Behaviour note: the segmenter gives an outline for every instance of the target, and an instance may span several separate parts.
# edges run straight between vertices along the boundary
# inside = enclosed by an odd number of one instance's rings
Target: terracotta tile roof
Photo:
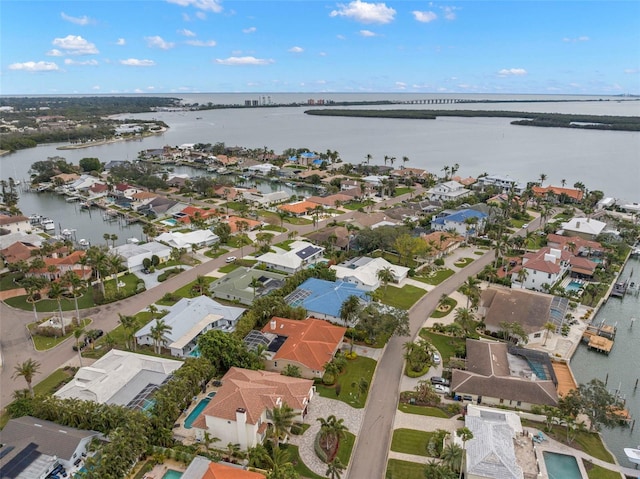
[[[138,192],[133,194],[132,197],[133,199],[141,201],[147,199],[151,199],[160,196],[156,193],[149,192],[145,191],[141,191],[143,192]]]
[[[21,260],[27,260],[31,257],[31,253],[33,250],[37,250],[37,248],[28,246],[21,242],[17,242],[0,251],[0,256],[2,256],[8,264],[12,264],[17,262]]]
[[[288,337],[273,358],[297,362],[315,371],[322,371],[326,363],[330,361],[342,340],[346,331],[344,327],[334,325],[326,321],[317,319],[295,320],[275,317],[261,330],[266,333],[272,333]]]
[[[442,252],[447,250],[452,244],[456,243],[460,243],[464,241],[464,237],[457,235],[453,235],[449,233],[445,232],[438,232],[440,231],[422,235],[421,238],[431,246],[435,248],[438,252]]]
[[[310,201],[305,200],[300,202],[291,204],[287,204],[278,206],[280,210],[295,214],[300,214],[305,213],[314,209],[319,206],[318,204]]]
[[[604,251],[604,247],[599,242],[585,239],[578,236],[566,236],[554,234],[547,234],[547,243],[551,245],[556,245],[561,248],[569,250],[573,248],[575,253],[581,250]]]
[[[219,196],[228,200],[232,200],[240,194],[237,188],[222,185],[220,186],[216,186],[213,190],[215,195]]]
[[[322,205],[331,206],[335,206],[336,202],[340,202],[345,203],[351,201],[352,197],[348,195],[339,193],[324,197],[316,196],[312,196],[306,199],[309,202],[316,203]]]
[[[255,228],[260,226],[261,222],[253,220],[246,218],[234,216],[230,216],[225,222],[231,227],[231,233],[235,233],[239,231],[238,226],[238,222],[242,221],[246,222],[249,226],[249,230],[253,230]]]
[[[476,183],[476,179],[472,177],[463,178],[459,176],[454,176],[450,179],[452,180],[462,184],[465,186],[468,186],[472,184]]]
[[[202,477],[202,479],[265,479],[264,475],[260,473],[241,469],[239,467],[235,467],[213,462],[211,462],[206,472]]]
[[[542,187],[538,186],[533,186],[531,189],[535,196],[543,196],[550,192],[554,193],[554,194],[559,196],[563,194],[572,199],[577,201],[581,201],[583,197],[583,193],[581,190],[568,188],[559,187],[551,186]]]
[[[109,189],[107,184],[99,183],[95,183],[95,184],[89,187],[89,191],[93,192],[94,193],[101,193],[107,191]]]
[[[13,224],[21,222],[27,222],[30,220],[26,217],[21,215],[0,215],[0,226],[5,225]]]
[[[236,409],[245,408],[248,423],[256,424],[264,412],[275,407],[278,399],[296,411],[304,410],[306,399],[307,401],[314,381],[284,376],[278,373],[263,371],[255,371],[233,367],[222,377],[222,385],[215,396],[194,423],[194,427],[201,428],[206,428],[205,416],[212,416],[236,422]]]

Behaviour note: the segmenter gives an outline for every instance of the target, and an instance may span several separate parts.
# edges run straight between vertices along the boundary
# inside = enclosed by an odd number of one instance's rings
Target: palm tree
[[[198,275],[192,289],[198,292],[199,295],[203,295],[208,296],[209,291],[208,290],[208,286],[206,278],[202,275]]]
[[[342,473],[345,469],[345,465],[343,465],[338,457],[335,457],[328,465],[325,475],[330,479],[340,479]]]
[[[110,240],[112,241],[112,245],[115,249],[115,243],[118,239],[118,235],[114,234],[112,234],[110,236]]]
[[[97,281],[99,282],[101,291],[103,295],[105,294],[104,277],[109,272],[108,263],[108,256],[104,247],[90,247],[87,253],[91,266],[94,271]]]
[[[135,340],[133,337],[135,330],[136,320],[135,316],[128,316],[118,313],[119,317],[119,322],[122,326],[125,333],[125,345],[127,349],[131,349],[129,341],[132,340],[133,344],[133,348],[135,352]]]
[[[162,346],[166,343],[164,336],[172,331],[172,327],[165,323],[164,319],[157,319],[155,325],[151,327],[150,334],[154,342],[154,348],[157,354],[160,354]]]
[[[112,274],[116,285],[116,290],[119,291],[119,285],[118,274],[123,267],[123,258],[116,254],[108,256],[107,265],[108,268]]]
[[[409,157],[405,156],[403,156],[402,159],[403,164],[403,168],[405,168],[404,164],[410,161]]]
[[[278,448],[280,441],[285,439],[293,423],[293,419],[297,416],[294,410],[285,403],[281,406],[274,407],[270,412],[271,420],[271,436],[274,441],[274,448]]]
[[[529,274],[528,270],[524,268],[522,268],[518,271],[517,276],[517,280],[521,285],[521,289],[524,289],[524,284]]]
[[[105,241],[108,249],[109,245],[109,241],[111,237],[112,236],[108,233],[104,233],[103,236],[103,238]]]
[[[252,277],[252,278],[249,285],[252,287],[253,291],[253,297],[255,300],[257,289],[263,285],[263,283],[256,277]]]
[[[69,270],[62,276],[62,280],[63,284],[67,286],[70,290],[74,298],[76,313],[76,320],[79,325],[80,323],[80,316],[78,304],[78,298],[81,294],[84,287],[84,282],[73,270]]]
[[[335,415],[331,415],[326,418],[317,418],[317,421],[320,422],[320,440],[324,445],[324,450],[330,452],[337,449],[340,439],[344,438],[348,429],[344,424],[344,419],[338,419]]]
[[[48,281],[44,278],[39,276],[28,276],[23,280],[21,284],[25,289],[27,293],[27,302],[31,302],[33,309],[35,322],[39,321],[38,320],[36,302],[37,302],[36,297],[40,296],[40,291],[44,288]]]
[[[61,304],[61,301],[64,296],[65,290],[62,285],[58,282],[52,282],[50,286],[48,294],[49,298],[56,301],[58,305],[58,311],[60,319],[61,326],[62,336],[66,336],[66,332],[63,315]]]
[[[440,456],[441,462],[451,469],[458,472],[460,467],[463,456],[463,451],[461,447],[453,443],[449,443],[444,447]]]
[[[480,282],[476,277],[469,276],[465,282],[460,288],[460,292],[462,292],[467,298],[467,303],[466,308],[469,308],[470,304],[475,308],[479,302],[480,296],[481,291],[479,286]]]
[[[456,311],[454,321],[459,324],[464,330],[467,336],[472,330],[474,323],[475,318],[473,313],[467,308],[458,308]]]
[[[32,381],[34,377],[39,371],[40,367],[40,363],[30,358],[29,359],[15,366],[14,374],[13,374],[12,378],[15,379],[18,377],[23,377],[27,383],[29,391],[31,397],[34,397],[34,394],[32,386]]]
[[[469,428],[465,427],[461,427],[456,430],[456,435],[461,439],[463,444],[462,449],[462,454],[460,466],[460,472],[459,479],[461,479],[464,467],[464,462],[466,454],[465,455],[466,446],[466,442],[470,440],[474,437],[472,432]]]
[[[391,267],[385,267],[379,270],[378,269],[377,276],[376,274],[378,280],[381,281],[385,289],[385,294],[387,290],[388,283],[393,281],[394,280],[394,276],[393,271]]]
[[[543,326],[543,327],[545,331],[545,339],[543,345],[544,346],[546,346],[550,331],[551,332],[555,332],[556,328],[555,324],[551,322],[546,322]]]
[[[547,175],[545,173],[541,173],[539,176],[540,181],[540,185],[541,187],[546,179],[547,179]]]
[[[143,234],[145,234],[147,242],[151,241],[152,239],[158,235],[158,232],[156,226],[152,223],[147,223],[143,226],[142,230]]]
[[[82,335],[84,332],[84,328],[79,327],[74,330],[74,337],[76,341],[76,348],[78,353],[79,363],[80,367],[82,367],[82,358],[80,344],[80,339]]]

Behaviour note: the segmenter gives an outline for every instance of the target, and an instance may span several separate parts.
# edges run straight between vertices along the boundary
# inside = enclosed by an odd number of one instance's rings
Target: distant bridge
[[[408,104],[444,104],[463,103],[474,102],[474,100],[462,99],[443,98],[439,99],[429,99],[407,100],[400,103]]]

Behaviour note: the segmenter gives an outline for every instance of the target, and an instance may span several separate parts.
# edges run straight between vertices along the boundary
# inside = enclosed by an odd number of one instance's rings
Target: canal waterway
[[[602,434],[606,444],[622,465],[628,467],[635,466],[627,460],[623,450],[626,447],[637,447],[640,443],[640,296],[627,294],[622,298],[610,298],[595,316],[593,324],[598,324],[604,320],[609,325],[618,326],[613,349],[608,356],[591,350],[586,345],[581,344],[571,360],[571,367],[578,383],[586,383],[592,379],[596,378],[607,382],[608,389],[612,392],[618,390],[620,395],[626,400],[626,407],[636,421],[635,429],[625,428],[603,429]],[[620,276],[623,280],[632,276],[636,284],[640,279],[640,258],[630,258]],[[638,380],[638,389],[633,388]],[[632,325],[631,318],[637,318]]]

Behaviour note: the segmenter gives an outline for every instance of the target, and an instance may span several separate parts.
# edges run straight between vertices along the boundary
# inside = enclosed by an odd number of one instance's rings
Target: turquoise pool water
[[[581,283],[575,281],[571,281],[565,288],[565,290],[570,292],[573,291],[577,291],[581,289],[582,285]]]
[[[213,392],[208,394],[208,396],[200,400],[196,406],[187,417],[185,420],[184,427],[188,429],[192,428],[193,423],[198,417],[211,400],[215,395],[215,392]]]
[[[543,455],[549,479],[583,479],[575,457],[567,455],[548,452],[544,451]]]
[[[162,479],[179,479],[182,477],[183,473],[175,470],[169,469],[168,469],[166,473],[162,476]]]
[[[178,224],[177,220],[173,219],[165,219],[167,220],[162,220],[161,223],[162,223],[169,226],[175,226]]]

